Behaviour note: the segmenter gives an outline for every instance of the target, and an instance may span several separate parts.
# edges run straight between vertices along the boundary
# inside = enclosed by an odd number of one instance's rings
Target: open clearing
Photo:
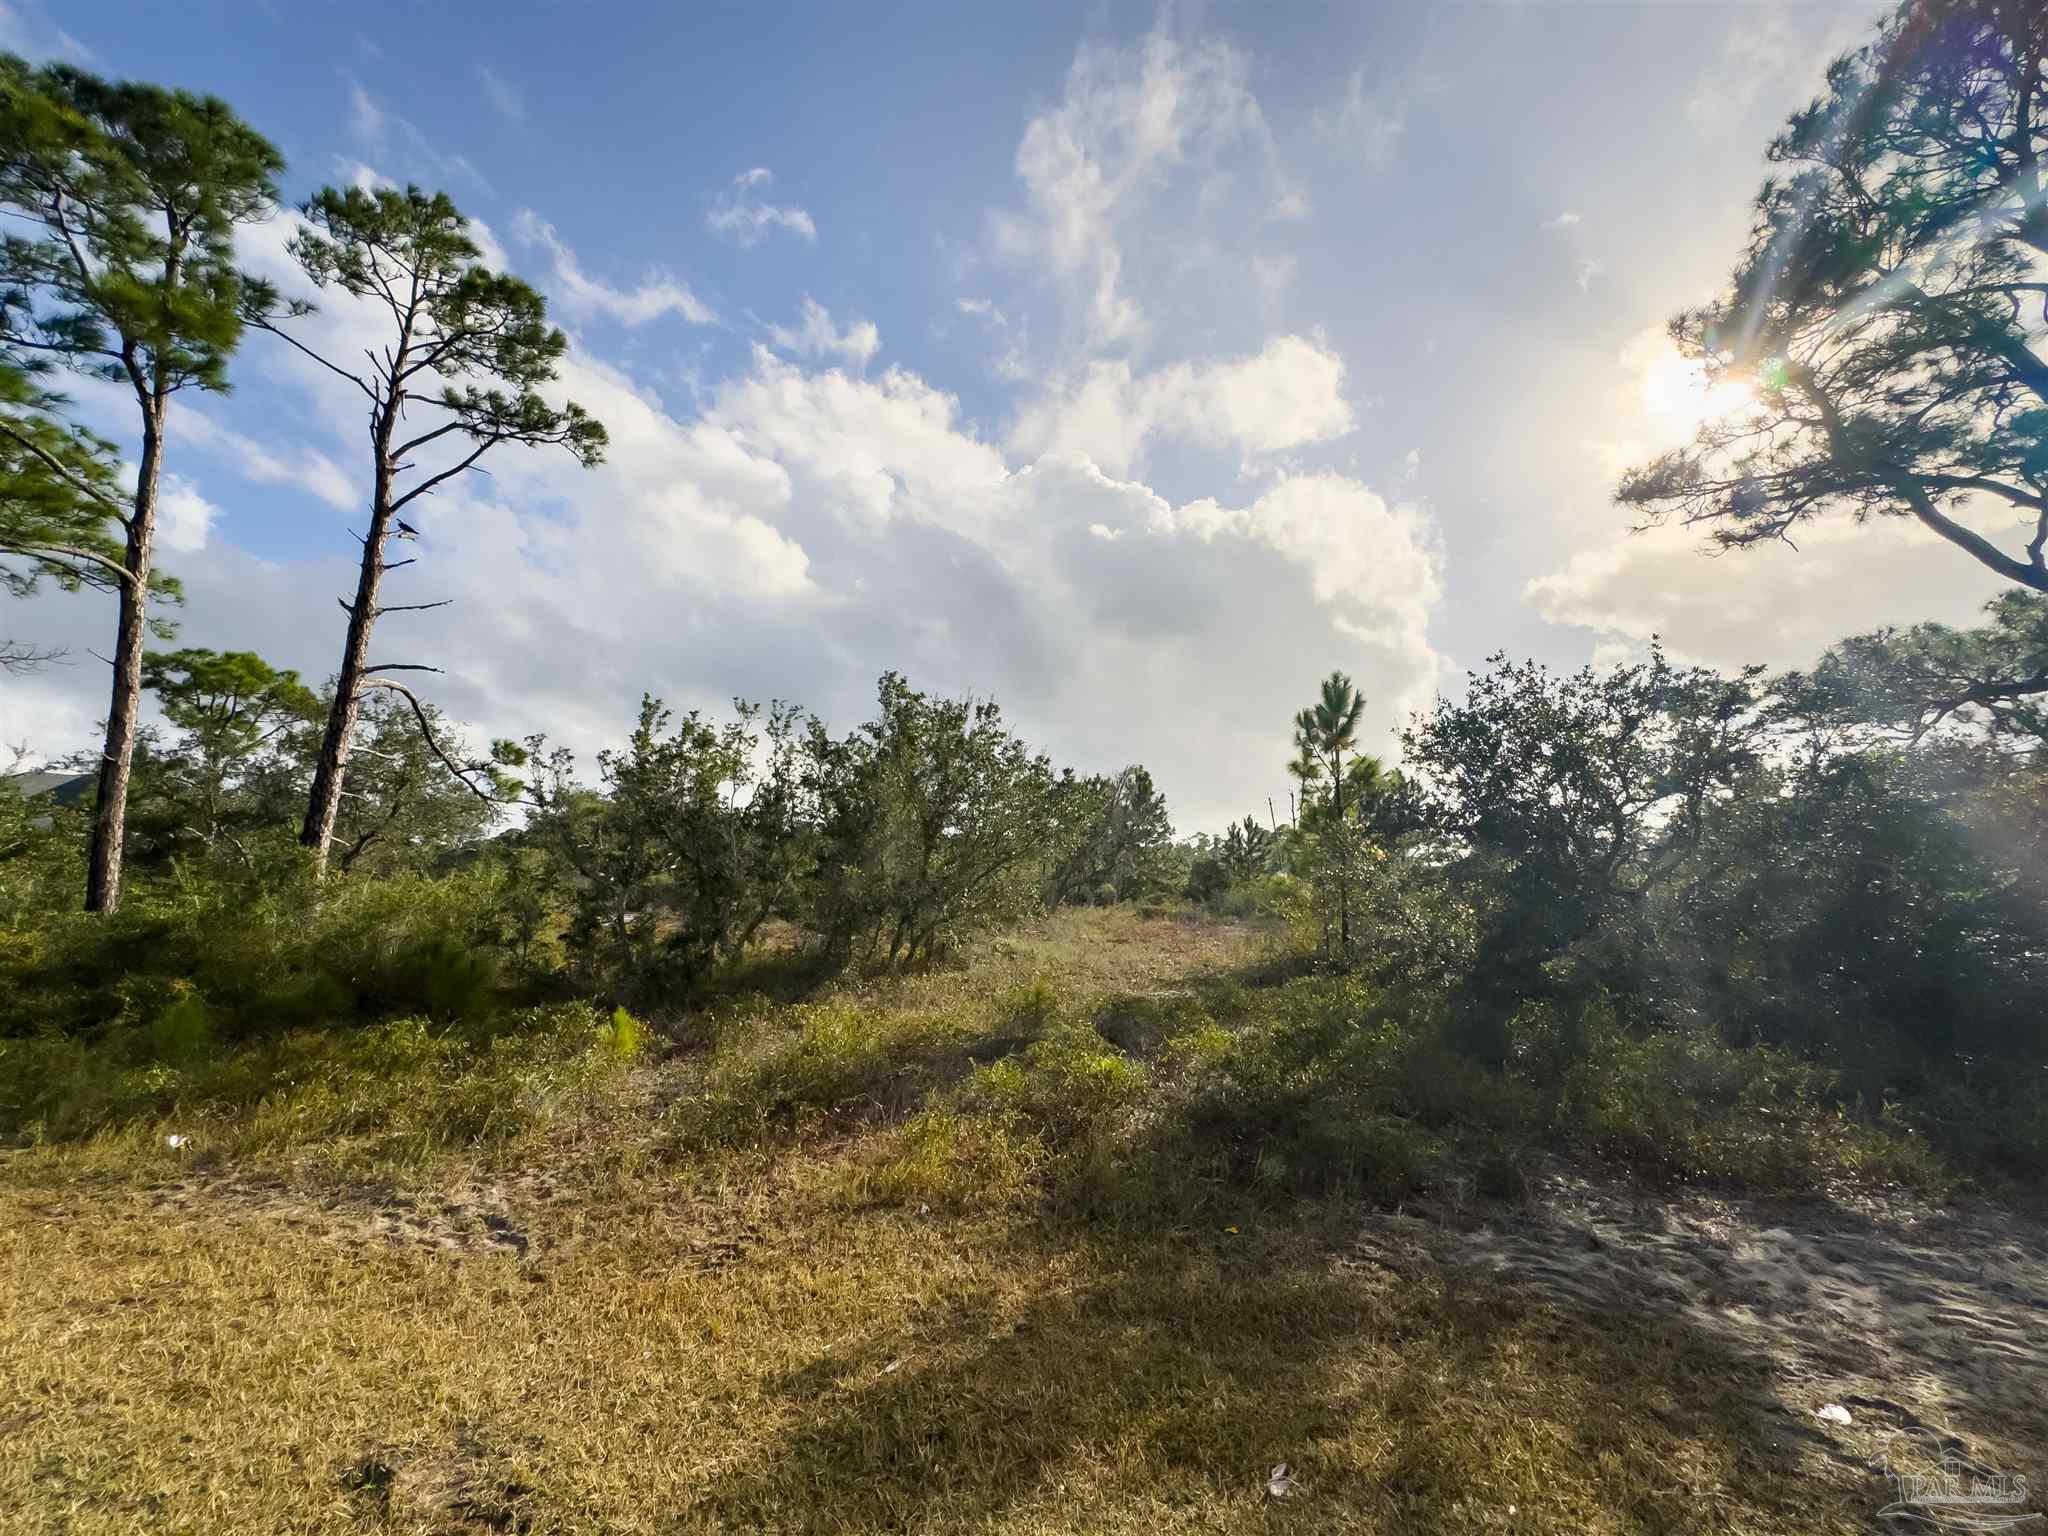
[[[1638,1188],[1566,1162],[1532,1165],[1527,1199],[1492,1203],[1453,1184],[1409,1200],[1256,1198],[1224,1188],[1138,1213],[1045,1200],[1029,1184],[1000,1198],[875,1200],[851,1177],[903,1117],[885,1092],[872,1112],[735,1154],[679,1152],[667,1127],[705,1068],[690,1052],[642,1070],[610,1112],[400,1179],[343,1175],[317,1157],[250,1167],[169,1150],[119,1156],[92,1144],[11,1154],[0,1188],[0,1528],[12,1531],[1718,1531],[1866,1531],[1890,1493],[1881,1471],[1889,1429],[1922,1422],[1957,1435],[1979,1461],[2041,1483],[2048,1416],[2048,1237],[2039,1223],[1992,1206],[1850,1190],[1798,1201]],[[913,1017],[1048,972],[1072,998],[1171,992],[1255,960],[1253,937],[1228,925],[1069,914],[988,952],[969,973],[868,989],[866,1002]],[[1846,1426],[1815,1416],[1829,1402],[1849,1408]]]

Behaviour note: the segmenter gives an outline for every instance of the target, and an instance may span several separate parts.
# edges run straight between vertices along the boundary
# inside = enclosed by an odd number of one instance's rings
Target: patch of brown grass
[[[1881,1488],[1781,1443],[1767,1365],[1678,1322],[1545,1305],[1390,1248],[1360,1247],[1358,1207],[1243,1191],[1189,1159],[1141,1161],[1179,1079],[1228,1052],[1239,1007],[1222,973],[1255,960],[1261,936],[1237,925],[1111,912],[1064,912],[982,948],[963,969],[838,986],[800,1008],[732,998],[696,1048],[489,1145],[441,1143],[384,1165],[366,1140],[341,1164],[282,1133],[258,1144],[230,1124],[204,1165],[177,1169],[157,1126],[14,1155],[0,1186],[0,1532],[660,1531],[1147,1533],[1197,1530],[1782,1532],[1864,1529]],[[1267,1470],[1285,1462],[1293,1494],[1271,1498]]]
[[[715,1210],[677,1187],[601,1223],[530,1212],[528,1256],[340,1245],[301,1227],[164,1218],[140,1192],[100,1190],[91,1220],[51,1219],[34,1198],[0,1189],[0,1378],[10,1383],[0,1457],[0,1528],[75,1532],[436,1530],[1149,1532],[1284,1525],[1300,1530],[1760,1531],[1851,1529],[1871,1507],[1859,1490],[1813,1480],[1767,1446],[1752,1416],[1760,1369],[1673,1328],[1621,1319],[1596,1324],[1415,1274],[1344,1262],[1324,1242],[1321,1212],[1274,1216],[1248,1230],[1105,1233],[1043,1225],[1016,1211],[933,1217],[756,1204],[743,1247],[694,1244]],[[1267,1469],[1285,1461],[1297,1486],[1283,1506],[1265,1493]]]

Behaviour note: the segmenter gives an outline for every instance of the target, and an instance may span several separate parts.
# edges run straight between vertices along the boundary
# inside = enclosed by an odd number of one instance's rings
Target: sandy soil
[[[1554,1167],[1536,1176],[1526,1206],[1379,1218],[1369,1238],[1572,1310],[1599,1313],[1626,1307],[1668,1317],[1768,1364],[1772,1397],[1759,1405],[1790,1444],[1857,1475],[1882,1475],[1896,1430],[1953,1433],[1964,1448],[2015,1473],[2035,1473],[2048,1435],[2048,1222],[1979,1203],[1935,1206],[1909,1198],[1861,1195],[1794,1201],[1655,1191]],[[1819,1414],[1830,1403],[1847,1410],[1849,1423]]]

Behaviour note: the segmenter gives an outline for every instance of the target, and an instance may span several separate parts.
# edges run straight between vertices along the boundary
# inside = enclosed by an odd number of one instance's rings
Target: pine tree
[[[382,578],[412,560],[387,561],[390,540],[415,536],[401,514],[504,443],[563,446],[587,467],[601,461],[607,439],[603,427],[573,402],[553,406],[538,391],[555,379],[567,338],[546,324],[544,300],[524,281],[486,268],[464,217],[444,194],[385,188],[324,189],[301,208],[306,227],[289,245],[292,255],[316,287],[337,289],[391,325],[387,343],[368,352],[364,368],[325,357],[294,336],[290,321],[312,311],[305,303],[281,304],[267,293],[250,318],[358,388],[367,403],[372,451],[372,495],[359,568],[335,690],[300,838],[324,870],[364,694],[377,687],[403,694],[431,744],[429,716],[411,691],[380,673],[440,670],[419,664],[370,663],[369,646],[377,618],[388,612],[440,604],[379,605]]]
[[[157,513],[171,398],[184,389],[226,390],[226,364],[241,336],[244,283],[234,263],[234,230],[272,210],[282,158],[220,100],[133,82],[109,82],[66,65],[34,69],[12,55],[0,57],[0,206],[17,224],[0,242],[0,340],[14,356],[39,356],[128,389],[136,403],[140,430],[133,496],[107,513],[119,530],[119,569],[74,556],[111,576],[119,605],[110,694],[88,870],[86,907],[111,912],[119,903],[128,792],[136,739],[149,614]]]

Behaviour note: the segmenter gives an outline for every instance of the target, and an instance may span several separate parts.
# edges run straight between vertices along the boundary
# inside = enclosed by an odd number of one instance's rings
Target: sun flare
[[[1672,433],[1690,436],[1702,423],[1739,413],[1756,402],[1754,392],[1747,384],[1731,379],[1711,380],[1704,362],[1683,356],[1667,339],[1660,337],[1658,347],[1640,361],[1640,397],[1643,410],[1662,428]]]

